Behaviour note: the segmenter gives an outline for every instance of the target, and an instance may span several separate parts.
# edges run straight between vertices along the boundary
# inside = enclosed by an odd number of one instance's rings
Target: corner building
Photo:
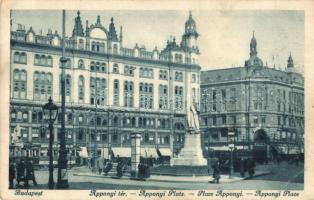
[[[179,151],[183,144],[186,125],[186,110],[193,104],[199,106],[199,88],[200,67],[198,63],[199,50],[197,44],[198,35],[196,25],[191,12],[185,24],[185,31],[182,37],[181,43],[177,43],[175,37],[168,40],[165,48],[158,50],[156,46],[152,52],[137,44],[132,48],[123,47],[122,25],[118,34],[112,17],[108,29],[104,26],[99,15],[94,24],[89,25],[88,19],[84,29],[79,10],[76,15],[72,36],[66,37],[66,56],[67,60],[65,68],[66,78],[66,144],[72,158],[79,157],[90,157],[94,152],[108,159],[109,154],[113,156],[130,157],[130,136],[132,132],[139,132],[142,136],[142,157],[170,156],[175,152]],[[32,157],[42,164],[48,162],[47,151],[49,138],[48,125],[43,119],[42,107],[50,96],[59,107],[61,102],[60,85],[61,66],[60,64],[62,39],[59,33],[48,30],[48,34],[36,33],[31,26],[26,30],[24,25],[18,25],[18,29],[11,32],[11,60],[10,67],[11,71],[10,114],[10,133],[12,137],[17,129],[23,145],[23,154]],[[60,113],[54,125],[54,159],[58,157],[58,149],[61,117]]]
[[[257,55],[257,42],[253,34],[250,45],[250,57],[245,63],[243,67],[236,67],[216,70],[202,71],[201,76],[201,120],[202,137],[204,151],[210,154],[230,151],[228,145],[228,132],[233,131],[235,132],[234,144],[237,152],[248,152],[259,161],[263,161],[267,158],[272,158],[279,155],[283,157],[304,152],[304,79],[302,75],[296,72],[294,65],[292,55],[289,56],[287,66],[285,70],[280,70],[264,65],[261,59]]]

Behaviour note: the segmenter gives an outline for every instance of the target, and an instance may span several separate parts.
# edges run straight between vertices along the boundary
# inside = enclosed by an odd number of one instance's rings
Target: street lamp
[[[58,108],[52,101],[51,96],[48,101],[49,102],[45,104],[42,109],[43,109],[44,117],[47,122],[48,120],[49,126],[49,178],[48,185],[49,189],[53,189],[54,188],[53,171],[53,151],[52,147],[53,139],[53,124],[57,117],[58,113]]]

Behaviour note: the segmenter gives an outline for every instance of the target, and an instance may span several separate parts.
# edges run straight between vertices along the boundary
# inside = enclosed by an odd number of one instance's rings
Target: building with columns
[[[229,151],[228,144],[228,132],[235,132],[235,148],[240,151],[249,150],[259,161],[281,154],[285,155],[290,154],[303,153],[304,149],[304,143],[303,139],[304,133],[304,79],[302,75],[296,71],[291,54],[288,58],[286,70],[280,70],[266,66],[257,55],[257,42],[254,33],[250,43],[250,58],[245,63],[243,67],[236,67],[205,71],[201,71],[201,125],[204,151],[208,153],[215,151]]]
[[[185,31],[179,44],[174,37],[167,41],[166,47],[160,50],[156,47],[152,52],[137,44],[132,48],[124,47],[123,42],[122,26],[117,33],[113,17],[107,29],[99,15],[92,25],[87,19],[84,29],[81,17],[78,10],[72,35],[66,37],[66,56],[67,60],[65,68],[66,78],[66,143],[72,157],[81,156],[91,156],[94,151],[100,156],[108,158],[109,153],[113,156],[130,157],[130,136],[132,132],[140,132],[142,136],[141,143],[144,157],[162,155],[169,156],[179,151],[183,144],[186,125],[186,112],[192,104],[198,107],[200,99],[200,66],[198,61],[199,51],[197,44],[198,35],[196,25],[191,12],[185,24]],[[49,29],[47,34],[37,33],[32,28],[19,25],[17,30],[11,30],[10,97],[10,133],[13,138],[15,132],[19,133],[22,149],[31,157],[38,159],[42,163],[46,163],[49,137],[48,124],[43,119],[42,107],[48,100],[50,96],[59,107],[61,102],[60,87],[62,40],[61,35]],[[61,118],[60,114],[54,125],[54,157],[58,156],[58,149]]]

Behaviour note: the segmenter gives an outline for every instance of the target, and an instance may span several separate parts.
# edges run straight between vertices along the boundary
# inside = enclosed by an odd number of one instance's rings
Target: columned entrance
[[[266,130],[260,129],[254,133],[254,142],[253,153],[255,161],[260,162],[258,163],[263,163],[266,161],[267,157],[267,148],[269,144],[269,139],[265,131]]]

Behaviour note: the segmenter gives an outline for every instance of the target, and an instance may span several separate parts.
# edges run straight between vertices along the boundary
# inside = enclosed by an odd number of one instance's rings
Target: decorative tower
[[[115,28],[114,21],[113,17],[111,17],[111,23],[109,24],[108,41],[109,39],[108,43],[111,50],[113,54],[119,54],[120,50],[120,44],[121,44],[118,38],[118,36]],[[121,38],[122,40],[122,35]]]
[[[186,21],[185,26],[185,31],[183,37],[182,35],[182,40],[181,45],[183,48],[191,50],[196,50],[198,53],[197,39],[199,35],[196,28],[196,23],[194,19],[193,20],[192,15],[191,11],[190,11],[188,20]]]
[[[90,31],[89,27],[88,20],[86,20],[86,27],[85,31],[86,37],[89,37]]]
[[[291,55],[291,51],[288,59],[287,69],[291,69],[294,68],[294,63],[293,59]]]
[[[111,22],[109,26],[109,39],[113,41],[118,41],[118,37],[115,29],[114,20],[112,16],[111,18]]]
[[[257,43],[254,35],[254,31],[253,30],[253,34],[250,44],[250,56],[252,57],[253,56],[257,56],[257,50],[256,46],[257,48]]]
[[[72,34],[72,37],[77,36],[85,37],[84,36],[84,32],[81,19],[80,16],[80,11],[77,12],[77,17],[75,18],[75,22]]]
[[[261,59],[259,57],[258,59],[257,52],[257,42],[255,38],[254,31],[253,34],[250,44],[250,57],[249,59],[245,61],[245,67],[263,67],[263,63]]]

